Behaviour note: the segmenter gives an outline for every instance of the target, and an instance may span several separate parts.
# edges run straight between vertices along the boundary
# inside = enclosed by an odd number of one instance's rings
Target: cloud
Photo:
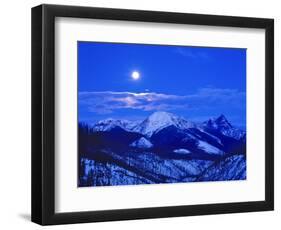
[[[210,56],[205,52],[201,50],[182,48],[183,47],[176,47],[174,51],[178,54],[182,56],[187,58],[198,59],[198,58],[202,60],[202,59],[205,60],[210,59]]]
[[[245,101],[245,93],[234,89],[225,89],[206,87],[198,90],[195,94],[183,95],[166,94],[153,92],[144,92],[140,93],[124,92],[103,91],[101,92],[79,92],[79,106],[85,107],[90,112],[101,114],[108,114],[120,109],[132,109],[146,111],[157,111],[161,110],[168,111],[177,110],[198,109],[223,106],[241,106]]]
[[[203,103],[204,104],[208,103],[208,104],[213,106],[216,105],[240,106],[244,103],[246,102],[246,93],[244,92],[239,91],[236,89],[225,89],[219,88],[208,87],[204,88],[200,88],[196,94],[190,95],[188,97],[189,99],[193,99],[196,104],[198,105]]]
[[[184,96],[166,94],[150,92],[139,93],[125,92],[120,92],[105,91],[101,92],[79,92],[79,105],[87,107],[89,111],[94,112],[101,114],[111,113],[113,110],[120,109],[137,109],[146,111],[161,110],[170,110],[176,107],[178,102],[184,100]]]

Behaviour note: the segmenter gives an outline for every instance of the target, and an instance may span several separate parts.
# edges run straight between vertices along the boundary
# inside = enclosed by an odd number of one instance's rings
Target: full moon
[[[140,77],[140,73],[137,71],[133,71],[131,75],[132,79],[134,80],[138,80]]]

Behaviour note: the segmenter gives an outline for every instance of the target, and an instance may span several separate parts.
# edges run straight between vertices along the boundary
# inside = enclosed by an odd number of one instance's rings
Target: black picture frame
[[[32,8],[32,210],[32,221],[42,225],[65,224],[91,222],[154,218],[200,215],[245,212],[274,210],[274,204],[274,19],[238,17],[177,13],[102,8],[52,5],[41,5]],[[55,17],[62,17],[117,20],[163,23],[223,26],[247,28],[260,28],[265,29],[265,48],[265,76],[266,107],[265,115],[266,121],[265,171],[265,201],[259,201],[196,205],[165,207],[96,211],[64,213],[55,213],[55,105],[55,48],[54,44],[55,30]]]

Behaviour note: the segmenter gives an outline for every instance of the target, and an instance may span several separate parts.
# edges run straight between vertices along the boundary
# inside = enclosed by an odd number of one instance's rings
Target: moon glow
[[[140,73],[137,71],[133,71],[131,75],[132,79],[134,80],[138,80],[140,77]]]

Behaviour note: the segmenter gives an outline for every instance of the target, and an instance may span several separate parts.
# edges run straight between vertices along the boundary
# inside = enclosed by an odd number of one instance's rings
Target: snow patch
[[[198,148],[200,148],[206,152],[206,153],[210,154],[223,155],[223,152],[217,148],[211,145],[204,141],[199,140],[198,143]]]
[[[143,137],[141,137],[141,138],[135,141],[131,144],[130,145],[131,147],[144,148],[149,148],[153,147],[153,145],[150,141]]]
[[[183,154],[190,154],[191,152],[190,151],[186,149],[180,148],[181,149],[176,149],[173,151],[174,153]]]

